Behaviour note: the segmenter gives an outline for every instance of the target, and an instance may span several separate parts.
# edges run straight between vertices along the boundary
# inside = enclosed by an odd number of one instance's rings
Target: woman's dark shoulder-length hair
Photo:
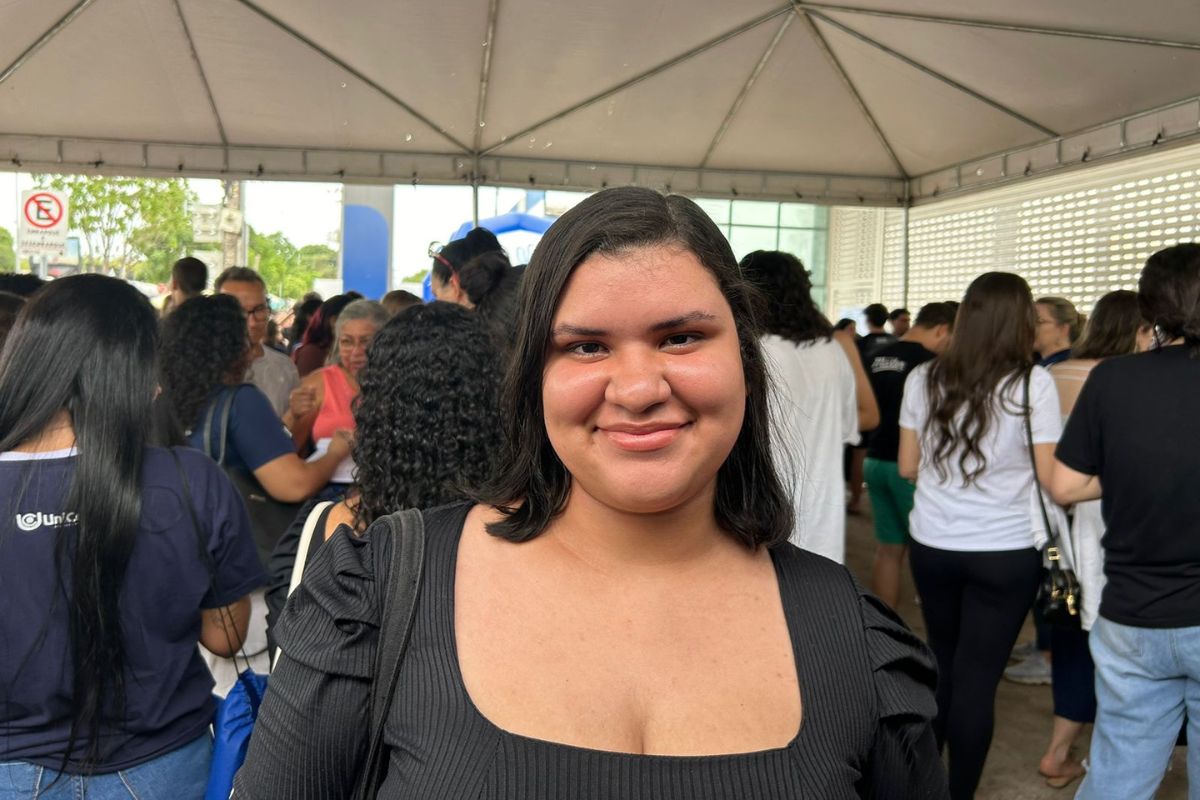
[[[787,252],[758,250],[747,254],[740,263],[742,274],[759,290],[760,306],[760,319],[765,333],[777,335],[794,343],[801,344],[821,338],[830,339],[835,328],[818,308],[811,295],[812,284],[809,274],[797,257]]]
[[[399,312],[380,329],[368,348],[367,362],[359,377],[361,390],[355,402],[356,440],[354,449],[355,481],[361,496],[355,511],[357,524],[363,528],[380,516],[404,508],[431,507],[466,498],[466,488],[489,479],[502,439],[498,399],[501,376],[501,356],[480,315],[458,305],[444,302],[413,305]]]
[[[792,507],[773,466],[769,438],[768,381],[759,344],[753,288],[742,276],[727,240],[708,216],[692,200],[676,195],[665,196],[646,188],[624,187],[598,192],[567,212],[548,231],[535,250],[522,284],[515,344],[503,390],[502,413],[506,436],[496,478],[475,495],[478,501],[499,507],[505,518],[489,526],[492,534],[517,542],[537,537],[564,507],[569,494],[571,477],[552,448],[545,428],[542,403],[542,375],[554,317],[569,278],[578,265],[594,253],[617,255],[648,246],[675,244],[686,248],[712,273],[732,311],[738,335],[748,396],[742,431],[718,474],[715,512],[718,525],[749,547],[785,542],[792,529]]]
[[[1200,357],[1200,243],[1182,243],[1159,251],[1148,258],[1139,280],[1139,297],[1142,314],[1156,329],[1161,341],[1169,342],[1182,338],[1193,357]]]
[[[1073,349],[1072,357],[1078,359],[1100,359],[1135,353],[1137,348],[1137,337],[1139,330],[1149,327],[1150,323],[1142,317],[1138,294],[1129,290],[1116,290],[1105,295],[1097,302],[1078,342]]]

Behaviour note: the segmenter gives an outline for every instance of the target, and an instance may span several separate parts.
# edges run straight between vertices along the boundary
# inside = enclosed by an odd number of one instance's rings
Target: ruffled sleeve
[[[935,661],[929,650],[884,603],[860,589],[859,596],[868,654],[874,674],[878,721],[869,761],[860,786],[861,796],[875,800],[910,800],[949,797],[946,775],[935,737],[932,723],[937,711],[934,693],[937,677]]]
[[[367,748],[370,689],[379,632],[380,602],[377,576],[384,574],[379,562],[388,546],[373,546],[370,531],[358,538],[341,529],[319,549],[281,615],[276,632],[281,652],[258,716],[245,763],[235,779],[236,798],[287,798],[291,800],[329,800],[350,797]]]

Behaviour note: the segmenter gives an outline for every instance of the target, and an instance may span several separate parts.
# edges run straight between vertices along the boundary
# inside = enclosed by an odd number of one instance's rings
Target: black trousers
[[[939,745],[948,748],[950,789],[953,800],[971,800],[979,782],[993,735],[995,693],[1013,646],[1037,593],[1042,559],[1037,549],[977,552],[951,551],[925,546],[914,540],[911,544],[910,561],[929,640],[939,668],[935,730]]]

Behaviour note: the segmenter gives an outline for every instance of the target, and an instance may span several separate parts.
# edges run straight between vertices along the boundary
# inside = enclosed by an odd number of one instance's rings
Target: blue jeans
[[[1188,768],[1190,800],[1200,800],[1200,626],[1168,629],[1139,628],[1119,624],[1100,617],[1090,633],[1090,648],[1095,663],[1098,706],[1089,759],[1089,769],[1075,800],[1151,800],[1163,776],[1186,714],[1189,726]]]
[[[65,774],[60,777],[56,770],[20,761],[0,763],[0,800],[156,800],[199,800],[203,798],[208,778],[212,747],[211,736],[206,733],[192,742],[143,764],[117,772],[87,776]]]

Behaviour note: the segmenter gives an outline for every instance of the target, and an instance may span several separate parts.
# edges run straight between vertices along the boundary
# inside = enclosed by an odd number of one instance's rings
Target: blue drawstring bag
[[[247,669],[240,673],[236,682],[224,699],[219,699],[213,723],[214,743],[209,777],[204,800],[228,800],[232,791],[234,777],[244,762],[253,729],[268,681],[268,677]]]

